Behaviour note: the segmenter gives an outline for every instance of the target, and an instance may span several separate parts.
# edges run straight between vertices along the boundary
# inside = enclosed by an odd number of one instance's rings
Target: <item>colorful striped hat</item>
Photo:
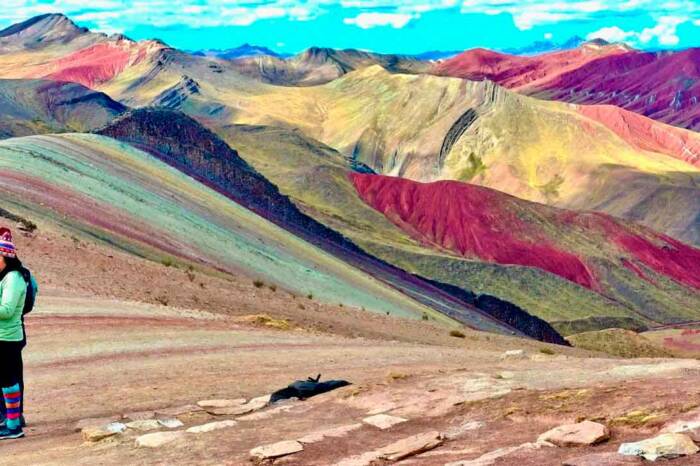
[[[16,251],[15,246],[12,239],[12,235],[11,231],[7,228],[2,227],[0,230],[0,255],[7,257],[14,258],[16,257]]]

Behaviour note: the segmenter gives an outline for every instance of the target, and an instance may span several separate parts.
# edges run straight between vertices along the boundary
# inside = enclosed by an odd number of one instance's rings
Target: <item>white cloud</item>
[[[41,3],[37,0],[0,0],[0,25],[5,26],[42,13],[62,12],[79,22],[99,30],[127,30],[136,25],[149,24],[157,27],[184,26],[191,28],[236,25],[243,26],[266,20],[281,19],[296,21],[310,21],[332,11],[337,14],[339,6],[344,9],[341,13],[344,23],[367,29],[377,27],[402,28],[432,11],[452,9],[456,12],[495,15],[509,15],[516,27],[523,30],[570,21],[599,20],[608,16],[615,18],[611,24],[588,35],[612,41],[626,41],[636,44],[656,44],[670,46],[679,44],[678,26],[688,21],[700,27],[700,0],[210,0],[205,2],[198,0],[57,0]],[[644,29],[632,30],[625,28],[620,14],[644,14],[657,23]]]
[[[396,13],[360,13],[359,15],[353,18],[345,18],[343,23],[352,24],[364,29],[367,29],[380,26],[390,26],[397,29],[405,26],[414,16],[410,14]]]
[[[688,0],[557,0],[552,1],[544,0],[462,0],[461,11],[465,13],[479,13],[492,15],[505,14],[512,16],[515,26],[522,30],[530,29],[536,26],[574,20],[588,20],[607,14],[613,15],[638,11],[658,20],[673,13],[680,12],[700,21],[700,1]],[[675,26],[671,24],[664,24],[665,30],[655,30],[648,33],[649,37],[658,37],[660,41],[673,41]]]
[[[543,35],[544,39],[549,40],[551,40],[553,38],[553,34],[550,32],[548,32]]]
[[[677,45],[680,41],[676,31],[678,26],[689,21],[688,17],[666,16],[658,18],[656,26],[644,29],[640,32],[632,31],[626,31],[616,26],[602,28],[587,35],[587,39],[601,38],[610,42],[623,42],[648,44],[655,41],[658,45],[669,46]]]
[[[620,28],[616,26],[610,27],[605,27],[590,33],[586,36],[586,40],[601,39],[605,40],[609,42],[625,42],[631,37],[635,35],[635,32],[625,31]]]
[[[639,35],[639,40],[644,44],[656,39],[660,45],[665,45],[670,46],[679,44],[680,39],[676,33],[678,26],[688,21],[690,19],[686,17],[665,16],[659,19],[656,26],[644,29]]]

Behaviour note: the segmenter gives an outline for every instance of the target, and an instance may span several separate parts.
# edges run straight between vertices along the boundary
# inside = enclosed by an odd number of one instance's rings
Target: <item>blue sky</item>
[[[227,48],[246,43],[267,46],[281,52],[294,53],[311,46],[367,49],[381,52],[416,53],[432,50],[460,50],[480,46],[498,49],[524,46],[538,40],[562,42],[575,35],[587,38],[600,37],[613,41],[623,41],[640,48],[675,48],[700,46],[700,0],[563,0],[555,1],[529,0],[461,0],[405,1],[385,0],[298,1],[284,0],[177,0],[2,0],[3,7],[0,11],[0,27],[43,13],[62,12],[81,25],[100,31],[123,33],[135,39],[158,38],[173,46],[184,49]]]

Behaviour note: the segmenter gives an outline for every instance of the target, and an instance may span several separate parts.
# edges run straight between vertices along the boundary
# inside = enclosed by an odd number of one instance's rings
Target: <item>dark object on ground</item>
[[[320,382],[320,373],[315,379],[310,377],[306,380],[298,380],[283,389],[277,391],[272,394],[270,400],[271,403],[292,398],[305,399],[334,390],[338,388],[350,385],[350,382],[343,380],[331,380]]]

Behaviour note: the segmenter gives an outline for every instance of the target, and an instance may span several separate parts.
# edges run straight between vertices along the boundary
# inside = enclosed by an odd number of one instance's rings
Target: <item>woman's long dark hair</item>
[[[3,257],[6,265],[4,269],[0,273],[0,281],[4,279],[7,274],[12,271],[19,271],[24,278],[24,274],[25,276],[24,270],[27,270],[23,266],[21,261],[17,258]]]

